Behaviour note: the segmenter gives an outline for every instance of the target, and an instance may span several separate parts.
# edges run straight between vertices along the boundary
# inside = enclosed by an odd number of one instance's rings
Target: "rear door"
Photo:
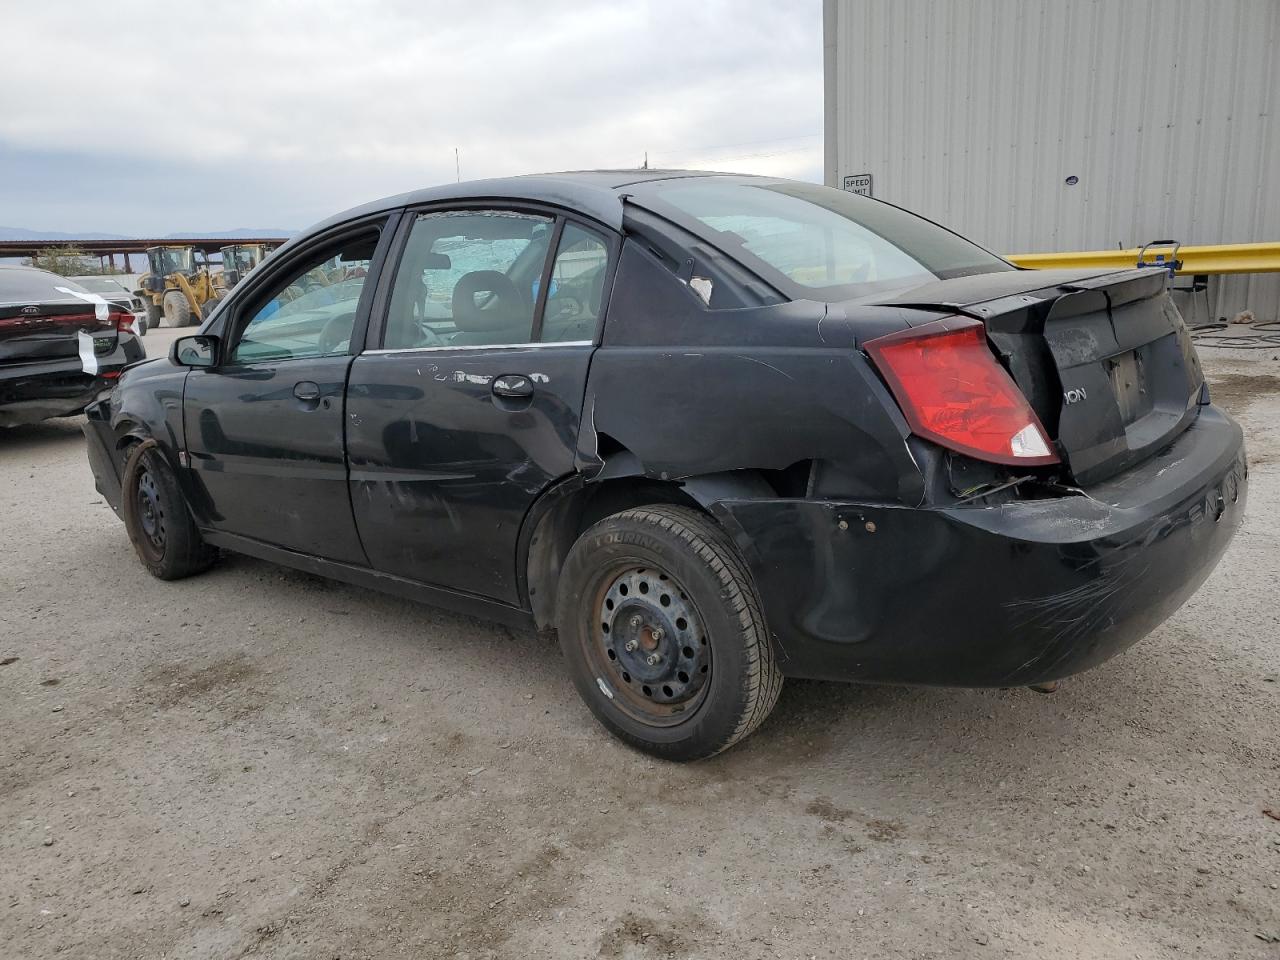
[[[344,387],[357,345],[362,343],[374,287],[370,280],[391,241],[389,224],[382,217],[319,240],[288,256],[220,313],[221,353],[217,367],[190,371],[184,394],[185,441],[198,504],[204,504],[209,525],[218,530],[323,558],[364,565],[365,561],[349,502],[343,438]]]
[[[471,208],[421,212],[404,229],[405,239],[375,348],[362,354],[353,363],[347,397],[347,438],[352,500],[357,526],[373,567],[392,574],[509,603],[517,602],[516,547],[522,521],[536,497],[557,479],[572,472],[585,383],[603,309],[615,237],[594,226],[535,209]]]

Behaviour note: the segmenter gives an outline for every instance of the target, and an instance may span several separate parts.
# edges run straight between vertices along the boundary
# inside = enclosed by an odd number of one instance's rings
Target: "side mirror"
[[[218,337],[210,335],[195,335],[177,338],[171,347],[170,358],[174,364],[191,367],[212,367],[216,365],[217,357]]]

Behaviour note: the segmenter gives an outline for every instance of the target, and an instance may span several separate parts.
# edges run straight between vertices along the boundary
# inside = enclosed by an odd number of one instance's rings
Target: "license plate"
[[[1145,366],[1141,348],[1109,358],[1106,362],[1113,390],[1123,423],[1127,425],[1133,423],[1151,411],[1153,403],[1151,394],[1147,387]]]

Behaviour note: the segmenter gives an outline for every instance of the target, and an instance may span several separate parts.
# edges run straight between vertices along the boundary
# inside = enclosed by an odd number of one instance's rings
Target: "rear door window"
[[[531,342],[538,294],[554,227],[553,218],[505,211],[472,210],[420,215],[411,230],[396,275],[387,316],[383,348],[392,349],[520,344]]]
[[[608,244],[600,234],[573,223],[566,223],[562,231],[550,279],[540,338],[544,342],[566,342],[589,341],[594,338],[602,303],[609,258]]]

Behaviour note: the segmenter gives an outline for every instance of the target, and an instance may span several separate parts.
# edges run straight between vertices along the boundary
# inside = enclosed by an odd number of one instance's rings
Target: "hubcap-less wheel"
[[[637,719],[650,724],[663,725],[680,721],[686,712],[696,707],[705,695],[711,668],[711,652],[700,617],[682,586],[666,573],[653,567],[627,567],[605,577],[594,605],[596,615],[587,656],[597,665],[598,675],[611,677],[622,707]]]
[[[143,532],[152,548],[156,551],[162,553],[165,545],[165,519],[159,490],[151,472],[144,470],[139,476],[137,486],[137,499],[138,517]]]

